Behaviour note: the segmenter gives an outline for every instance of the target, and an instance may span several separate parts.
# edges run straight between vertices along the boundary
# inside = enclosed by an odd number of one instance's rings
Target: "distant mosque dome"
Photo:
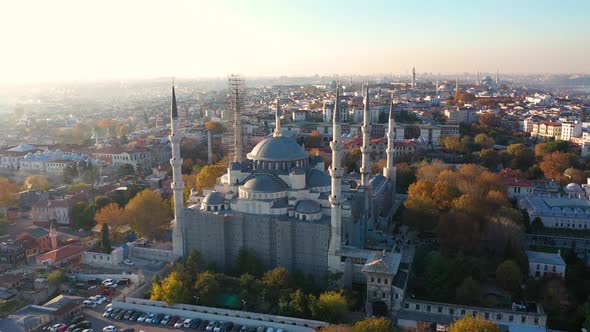
[[[315,201],[311,200],[300,200],[295,206],[295,212],[297,212],[307,214],[312,214],[319,213],[321,212],[321,208],[320,204]]]
[[[223,204],[224,202],[224,198],[222,194],[216,191],[214,191],[208,194],[207,194],[203,200],[203,203],[207,205],[216,205]]]
[[[292,139],[285,137],[270,137],[264,139],[255,146],[250,153],[247,154],[247,157],[252,160],[259,161],[292,161],[304,159],[307,159],[309,155],[299,144]]]
[[[454,90],[454,87],[450,84],[446,83],[442,83],[437,89],[437,91],[442,92],[450,92]]]
[[[486,76],[481,80],[480,85],[482,86],[489,90],[497,90],[497,85],[491,76]]]

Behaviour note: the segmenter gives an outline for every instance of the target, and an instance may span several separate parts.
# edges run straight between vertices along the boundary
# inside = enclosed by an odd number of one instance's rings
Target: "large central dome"
[[[262,161],[293,161],[308,158],[308,155],[303,148],[292,139],[285,137],[270,137],[264,139],[255,146],[251,152],[247,154],[248,159]]]

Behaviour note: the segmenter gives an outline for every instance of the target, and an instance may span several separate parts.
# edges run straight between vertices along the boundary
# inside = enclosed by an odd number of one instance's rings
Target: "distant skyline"
[[[21,0],[0,2],[0,83],[21,83],[72,80],[137,79],[159,77],[222,77],[234,72],[249,76],[310,75],[365,75],[381,73],[408,73],[413,65],[419,72],[495,72],[497,68],[504,73],[590,73],[590,46],[588,42],[590,2],[586,0],[450,1],[398,1],[390,0],[360,1],[312,0],[191,1],[171,0],[167,1],[131,0],[80,1],[66,0],[38,1]]]

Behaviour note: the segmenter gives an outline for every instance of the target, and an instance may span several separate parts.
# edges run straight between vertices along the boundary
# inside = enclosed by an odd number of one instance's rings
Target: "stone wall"
[[[150,248],[146,248],[130,245],[129,248],[129,253],[130,257],[143,259],[153,261],[171,262],[175,260],[175,256],[171,250],[156,249]]]

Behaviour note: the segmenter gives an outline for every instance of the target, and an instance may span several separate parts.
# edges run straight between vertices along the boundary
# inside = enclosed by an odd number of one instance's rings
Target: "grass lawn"
[[[0,303],[0,317],[4,317],[12,313],[26,305],[26,302],[22,299],[17,297],[9,300],[1,300]]]

